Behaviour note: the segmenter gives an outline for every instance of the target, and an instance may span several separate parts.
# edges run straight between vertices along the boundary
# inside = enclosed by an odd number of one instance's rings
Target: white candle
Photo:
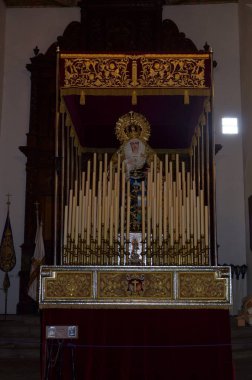
[[[78,243],[78,241],[79,227],[78,229],[79,221],[79,206],[76,206],[76,211],[75,226],[75,244],[77,247]]]
[[[169,167],[168,154],[165,154],[165,181],[168,182],[168,177]]]
[[[209,225],[208,220],[209,217],[208,212],[208,206],[205,206],[205,243],[206,247],[209,247],[209,228],[208,223]]]
[[[88,248],[90,245],[90,235],[91,219],[91,207],[92,206],[88,205],[87,212],[87,236],[86,240]]]
[[[83,191],[81,189],[79,192],[79,224],[78,222],[79,226],[79,232],[81,235],[82,227],[83,220],[82,211],[83,195]]]
[[[111,248],[113,245],[113,218],[114,212],[113,207],[111,204],[110,211],[110,225],[109,244]]]
[[[155,184],[156,182],[157,168],[157,156],[158,155],[154,154],[154,177],[153,180]]]
[[[72,214],[71,229],[71,238],[74,239],[75,237],[74,233],[75,229],[76,213],[76,196],[73,196],[73,205]]]
[[[142,213],[142,239],[144,242],[145,238],[145,185],[144,181],[142,181],[141,186],[141,197]]]
[[[175,238],[177,242],[178,240],[179,226],[179,222],[178,207],[178,198],[176,195],[175,202]]]
[[[69,196],[69,209],[68,224],[68,234],[71,234],[71,230],[72,216],[72,211],[73,193],[72,189],[70,189]]]
[[[151,230],[151,208],[149,205],[147,208],[147,248],[150,248]]]
[[[101,247],[101,218],[102,214],[101,199],[101,192],[98,192],[98,247]],[[98,187],[99,189],[99,184]]]
[[[104,172],[107,173],[107,160],[108,158],[107,153],[105,153],[104,158]]]
[[[156,216],[157,212],[155,211],[157,211],[156,202],[156,197],[154,197],[153,200],[153,239],[156,240],[156,231],[157,223]]]
[[[65,205],[64,216],[64,238],[63,243],[65,247],[67,244],[67,236],[68,220],[68,207],[69,206]]]
[[[101,184],[102,180],[102,167],[103,165],[102,161],[99,161],[99,176],[98,180]]]
[[[84,195],[85,189],[85,177],[86,173],[84,172],[82,172],[82,176],[81,189]]]
[[[201,232],[201,236],[204,236],[204,191],[202,190],[200,190],[200,218]]]
[[[124,206],[121,206],[121,214],[120,229],[120,244],[122,249],[124,246],[124,222],[125,224],[124,215],[125,213]]]
[[[185,246],[185,214],[184,216],[185,212],[185,207],[186,206],[182,205],[181,210],[182,214],[181,217],[181,227],[182,233],[181,231],[182,241],[182,246]]]
[[[127,185],[127,205],[126,222],[126,240],[129,241],[130,222],[130,183],[128,180]]]
[[[187,241],[191,240],[190,239],[190,218],[189,203],[189,197],[186,197],[186,221],[187,237]]]
[[[171,206],[170,211],[170,225],[169,223],[170,229],[169,227],[170,235],[170,244],[172,248],[174,245],[174,239],[173,232],[174,228],[173,223],[173,206]]]
[[[196,198],[197,217],[197,239],[199,242],[200,238],[200,200],[198,195]]]
[[[92,236],[93,234],[93,239],[96,240],[96,232],[97,216],[97,198],[96,196],[92,199],[94,199],[93,206],[93,231]]]
[[[167,183],[165,180],[164,187],[164,206],[163,211],[164,209],[163,214],[163,228],[164,240],[168,239],[167,238]]]
[[[106,195],[104,198],[104,239],[106,242],[107,238],[107,221],[108,205],[108,198]]]

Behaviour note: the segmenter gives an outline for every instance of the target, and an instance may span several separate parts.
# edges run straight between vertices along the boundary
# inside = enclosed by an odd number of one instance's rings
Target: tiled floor
[[[20,317],[16,317],[9,321],[0,320],[0,380],[40,380],[39,336],[39,318],[29,317],[24,324]],[[231,317],[232,348],[233,350],[233,358],[235,374],[235,380],[252,380],[252,326],[248,326],[240,328],[237,327],[235,319]],[[6,332],[11,330],[11,334]]]

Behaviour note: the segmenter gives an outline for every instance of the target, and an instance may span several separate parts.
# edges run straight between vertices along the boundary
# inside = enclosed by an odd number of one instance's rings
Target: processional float
[[[212,100],[212,53],[198,54],[72,54],[58,53],[57,72],[57,105],[55,139],[56,171],[55,176],[55,215],[54,266],[42,266],[40,281],[40,308],[70,304],[79,307],[147,306],[178,307],[229,307],[231,303],[230,268],[218,267],[216,258],[213,131],[211,122]],[[95,148],[86,145],[92,124],[83,131],[89,101],[91,97],[118,99],[128,99],[128,103],[114,103],[109,111],[114,115],[114,136],[95,135],[97,139],[117,139],[117,147],[113,149]],[[174,125],[175,133],[186,142],[181,149],[167,144],[170,148],[156,149],[151,146],[151,137],[155,130],[153,114],[157,113],[163,127],[160,138],[165,139],[168,127],[165,114],[170,104],[165,100],[173,96],[180,101],[179,116],[190,125],[192,117],[180,106],[187,107],[196,98],[198,106],[195,127],[184,130]],[[147,107],[143,107],[143,101],[156,98],[163,107],[156,110],[157,104],[149,102]],[[92,107],[92,119],[103,117],[100,110]],[[103,110],[105,120],[108,110]]]

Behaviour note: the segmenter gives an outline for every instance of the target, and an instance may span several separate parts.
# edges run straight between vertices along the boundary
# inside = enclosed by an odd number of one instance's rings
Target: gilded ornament
[[[209,300],[214,299],[225,300],[226,296],[226,280],[222,278],[216,278],[216,273],[212,272],[213,273],[193,273],[187,272],[189,273],[179,273],[179,299],[205,299]]]
[[[56,273],[55,278],[45,278],[45,299],[53,299],[51,298],[58,299],[56,298],[63,299],[74,299],[79,298],[77,299],[91,298],[92,294],[92,274],[87,272],[78,273],[76,272],[63,272],[61,273]]]
[[[115,131],[117,139],[122,143],[123,143],[131,139],[137,138],[141,140],[147,142],[150,136],[150,125],[146,118],[142,114],[131,111],[124,115],[119,118],[116,124]]]
[[[103,273],[98,273],[98,299],[111,298],[132,298],[151,299],[149,298],[158,299],[171,299],[172,295],[172,277],[171,273],[154,273],[145,272],[143,273],[139,272],[135,273],[125,272],[118,273],[107,272]]]
[[[140,59],[142,68],[140,76],[139,82],[142,87],[156,87],[160,88],[165,87],[183,87],[202,88],[206,87],[205,82],[205,60],[197,58],[184,58],[176,57],[154,58],[152,59],[144,57]]]
[[[128,87],[130,82],[128,68],[129,59],[125,56],[122,58],[118,58],[100,57],[99,56],[92,58],[86,57],[66,58],[64,61],[64,87],[74,87],[97,88],[126,87]]]
[[[209,54],[181,55],[133,55],[107,55],[95,54],[91,55],[73,54],[62,54],[61,59],[64,65],[64,88],[76,88],[80,87],[88,89],[114,89],[118,88],[125,89],[154,89],[183,88],[202,89],[207,88],[206,81],[206,61],[210,59]]]

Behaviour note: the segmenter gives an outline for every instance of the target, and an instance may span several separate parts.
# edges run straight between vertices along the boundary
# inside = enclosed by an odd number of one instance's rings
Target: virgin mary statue
[[[154,152],[147,143],[150,136],[150,124],[144,116],[131,110],[130,112],[120,117],[116,124],[115,130],[117,138],[122,144],[112,158],[115,163],[117,155],[120,154],[122,160],[125,164],[126,174],[126,180],[130,182],[130,193],[131,197],[130,212],[130,232],[139,232],[141,229],[141,208],[142,210],[141,200],[142,182],[144,182],[146,190],[147,182],[147,173],[154,156]]]

